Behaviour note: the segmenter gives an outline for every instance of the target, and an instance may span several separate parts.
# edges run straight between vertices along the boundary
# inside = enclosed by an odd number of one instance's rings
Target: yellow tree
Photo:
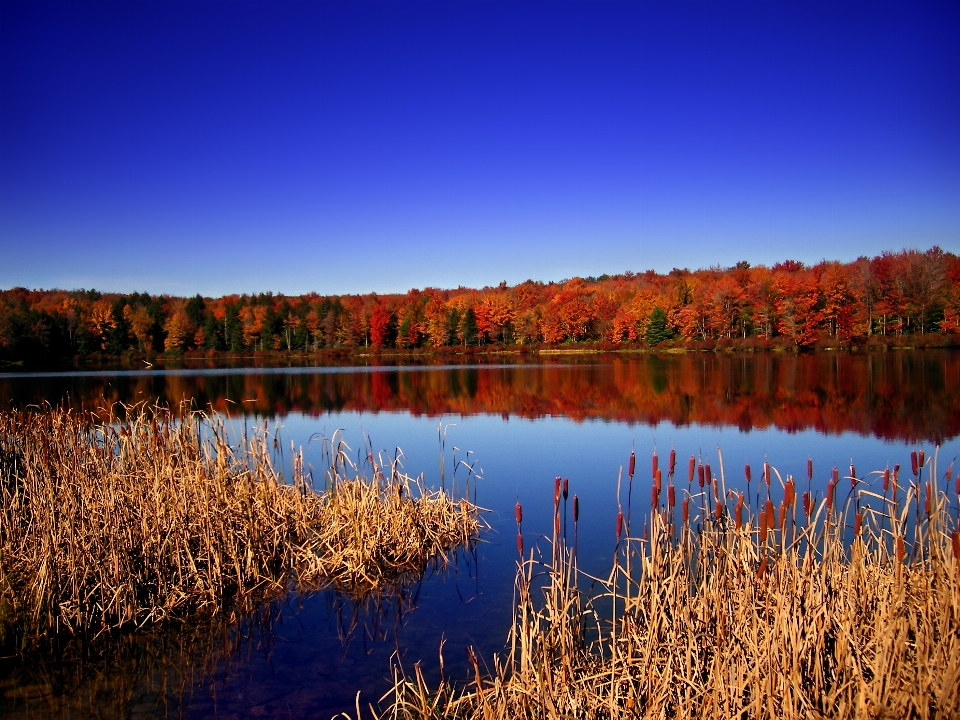
[[[135,308],[129,305],[125,305],[123,311],[123,315],[129,326],[134,337],[138,342],[141,352],[151,346],[152,334],[154,323],[153,319],[145,307],[139,306]]]

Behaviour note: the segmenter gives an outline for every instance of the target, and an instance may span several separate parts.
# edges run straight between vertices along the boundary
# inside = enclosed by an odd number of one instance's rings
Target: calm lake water
[[[685,489],[687,460],[693,454],[725,473],[726,485],[745,489],[744,464],[752,465],[756,479],[765,460],[806,489],[806,459],[814,459],[813,489],[822,495],[834,465],[846,476],[852,461],[860,478],[898,463],[909,467],[909,450],[922,448],[937,459],[940,476],[960,451],[960,352],[930,351],[879,354],[630,356],[553,356],[540,364],[192,369],[165,371],[26,374],[0,374],[0,406],[8,408],[64,402],[90,407],[112,402],[189,402],[230,415],[237,428],[255,419],[279,426],[285,442],[303,446],[308,462],[321,466],[318,438],[340,430],[359,458],[365,438],[387,453],[403,450],[405,470],[438,487],[441,451],[445,456],[445,483],[452,483],[454,460],[468,460],[479,475],[477,498],[491,527],[478,547],[444,572],[432,573],[403,596],[355,608],[330,591],[276,603],[241,625],[218,624],[127,638],[77,660],[34,658],[0,664],[0,715],[30,717],[70,716],[329,717],[353,708],[358,690],[363,704],[377,701],[391,684],[391,657],[410,671],[419,660],[431,680],[438,678],[440,644],[447,676],[467,680],[466,647],[473,646],[486,663],[503,650],[510,625],[516,555],[514,502],[522,501],[526,542],[551,531],[554,476],[565,476],[580,499],[579,558],[585,572],[606,575],[614,550],[618,475],[622,467],[621,503],[631,490],[624,473],[632,446],[636,448],[638,472],[632,487],[634,535],[650,503],[650,455],[656,449],[664,467],[671,449],[676,449],[679,485]],[[455,481],[466,479],[462,465]]]

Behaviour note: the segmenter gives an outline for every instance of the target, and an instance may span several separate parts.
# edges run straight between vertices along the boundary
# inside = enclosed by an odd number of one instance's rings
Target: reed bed
[[[797,493],[797,482],[765,464],[762,480],[752,485],[748,467],[745,494],[727,491],[721,462],[719,478],[691,457],[687,482],[674,483],[675,457],[672,453],[665,488],[655,455],[650,513],[640,519],[643,533],[629,534],[630,508],[621,509],[610,531],[617,544],[612,571],[603,579],[580,572],[575,551],[565,545],[556,522],[553,535],[524,553],[520,534],[515,619],[505,658],[494,658],[491,671],[484,673],[472,652],[473,682],[462,688],[447,682],[430,689],[418,667],[410,677],[397,670],[394,689],[381,700],[389,705],[379,718],[752,718],[960,718],[960,535],[957,531],[957,496],[947,471],[945,488],[938,485],[936,462],[913,455],[913,476],[902,482],[897,468],[860,478],[852,466],[846,479],[834,469],[826,494]],[[581,589],[589,584],[602,589],[589,595]],[[554,510],[560,518],[558,477]],[[631,455],[629,483],[633,482],[634,459]]]
[[[359,473],[341,440],[324,441],[323,488],[317,488],[301,451],[290,450],[291,478],[282,475],[282,444],[266,423],[231,434],[224,417],[192,410],[137,405],[113,407],[98,413],[62,407],[35,412],[0,412],[0,643],[22,650],[42,639],[63,635],[90,638],[122,628],[137,628],[202,611],[215,613],[251,605],[294,588],[312,589],[328,584],[355,596],[381,591],[417,575],[476,538],[482,523],[475,504],[447,493],[426,491],[422,482],[403,473],[398,456],[383,462],[368,452],[369,474]]]

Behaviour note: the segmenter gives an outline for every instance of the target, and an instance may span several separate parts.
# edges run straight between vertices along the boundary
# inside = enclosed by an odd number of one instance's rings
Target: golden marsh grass
[[[397,458],[383,462],[369,453],[370,475],[360,475],[337,438],[325,443],[323,488],[317,488],[299,450],[289,460],[293,476],[286,479],[274,463],[283,446],[265,423],[244,431],[232,442],[225,417],[189,410],[136,405],[115,407],[99,413],[62,407],[35,412],[0,412],[0,642],[19,651],[42,639],[64,634],[90,638],[122,628],[144,627],[168,619],[250,605],[293,588],[313,588],[326,585],[357,595],[386,590],[422,573],[432,563],[445,563],[449,553],[476,540],[482,523],[475,506],[448,493],[427,491],[421,482],[403,473]]]
[[[939,488],[935,461],[921,456],[914,477],[905,482],[889,472],[872,474],[870,483],[851,470],[847,494],[836,471],[826,498],[807,492],[798,504],[793,477],[778,484],[776,469],[764,467],[764,482],[751,504],[748,468],[746,495],[726,491],[723,469],[713,479],[708,469],[695,484],[692,462],[687,484],[674,485],[672,461],[666,503],[661,503],[656,483],[642,536],[621,535],[624,512],[618,513],[615,560],[608,578],[591,578],[579,570],[576,555],[556,532],[523,555],[518,566],[514,623],[506,654],[485,673],[471,653],[474,675],[471,685],[429,688],[418,666],[410,677],[397,670],[396,683],[379,718],[718,718],[960,718],[960,541],[948,470],[946,488]],[[775,506],[768,482],[784,491]],[[591,583],[603,590],[588,595],[580,589]]]

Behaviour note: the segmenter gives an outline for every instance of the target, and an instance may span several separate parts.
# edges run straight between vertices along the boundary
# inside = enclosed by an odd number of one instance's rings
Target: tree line
[[[315,293],[293,297],[271,294],[183,297],[18,288],[0,291],[0,361],[40,361],[133,353],[205,351],[319,351],[329,349],[404,349],[490,346],[549,346],[590,342],[614,346],[726,341],[753,342],[805,348],[821,343],[846,344],[858,338],[940,334],[944,340],[960,339],[960,259],[935,246],[927,251],[905,250],[844,263],[826,260],[811,266],[790,259],[769,267],[740,262],[733,267],[618,274],[550,282],[527,281],[514,286],[446,289],[413,289],[404,294],[322,296]]]

